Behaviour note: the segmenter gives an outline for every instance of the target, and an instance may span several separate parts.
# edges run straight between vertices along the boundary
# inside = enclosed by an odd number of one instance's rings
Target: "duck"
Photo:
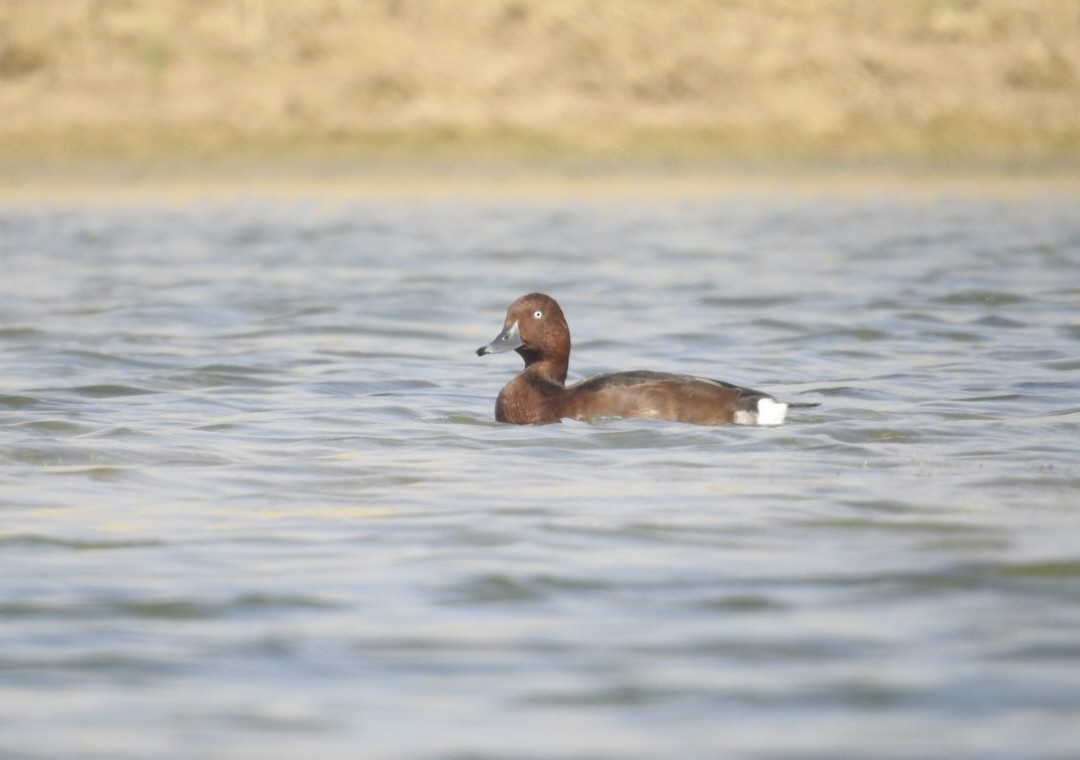
[[[551,423],[565,419],[586,420],[601,418],[649,418],[701,425],[722,425],[727,424],[772,426],[784,423],[789,408],[819,406],[815,403],[801,404],[782,402],[767,393],[717,380],[683,374],[645,370],[627,371],[594,375],[571,385],[566,385],[571,349],[570,331],[565,315],[555,299],[543,293],[533,292],[517,298],[507,310],[502,329],[494,339],[476,350],[478,356],[515,351],[524,359],[525,368],[501,389],[495,404],[495,419],[499,422],[523,425]]]

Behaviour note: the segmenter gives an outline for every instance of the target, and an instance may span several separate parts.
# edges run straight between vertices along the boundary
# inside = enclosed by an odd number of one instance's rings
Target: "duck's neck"
[[[525,351],[520,353],[525,361],[525,370],[531,374],[538,375],[563,386],[568,373],[568,359],[559,360]]]

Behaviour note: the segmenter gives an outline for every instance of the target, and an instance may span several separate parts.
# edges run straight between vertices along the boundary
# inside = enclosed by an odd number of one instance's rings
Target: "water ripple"
[[[1080,537],[1076,340],[1080,230],[1074,197],[941,196],[741,196],[735,193],[661,201],[626,198],[236,200],[105,208],[0,210],[6,256],[0,303],[0,551],[6,563],[0,610],[3,756],[215,757],[373,754],[380,757],[871,757],[917,757],[1061,759],[1077,746]],[[619,369],[675,369],[749,385],[821,407],[793,410],[782,428],[694,427],[653,420],[609,420],[514,428],[493,421],[494,397],[521,366],[516,355],[476,358],[473,350],[497,331],[509,300],[532,289],[553,292],[570,318],[575,347],[570,378]]]

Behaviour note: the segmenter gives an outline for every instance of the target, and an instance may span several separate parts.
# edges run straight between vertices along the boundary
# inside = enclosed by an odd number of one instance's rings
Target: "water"
[[[552,196],[216,197],[210,200],[10,205],[0,213],[0,754],[5,758],[720,758],[1075,758],[1080,741],[1080,222],[1075,195],[968,191],[928,195],[879,188],[875,192]],[[743,383],[821,407],[794,411],[783,428],[702,428],[640,419],[518,428],[493,423],[494,396],[521,364],[516,356],[475,357],[474,349],[494,336],[511,299],[537,289],[559,298],[576,339],[571,377],[618,369],[672,369]]]

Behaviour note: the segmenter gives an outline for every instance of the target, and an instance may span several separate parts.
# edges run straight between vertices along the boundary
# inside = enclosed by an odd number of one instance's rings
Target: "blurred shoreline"
[[[907,2],[684,0],[661,4],[647,0],[313,0],[303,3],[275,0],[119,2],[112,0],[37,0],[0,6],[0,185],[167,181],[239,181],[258,175],[341,178],[369,174],[544,174],[570,177],[668,172],[756,175],[851,172],[874,175],[1080,175],[1080,7],[1072,0],[914,0]]]
[[[649,199],[740,196],[832,196],[846,199],[887,195],[930,200],[953,195],[1007,198],[1080,197],[1080,172],[1045,169],[1031,171],[973,168],[944,171],[902,167],[736,167],[698,169],[666,165],[602,167],[530,166],[504,162],[499,164],[440,165],[398,163],[356,166],[253,164],[244,166],[148,169],[144,166],[121,168],[111,165],[71,172],[0,174],[0,207],[20,207],[137,205],[141,203],[183,204],[240,198],[276,200],[313,199],[334,203],[366,198],[392,200],[472,198],[482,200],[542,200],[546,198]]]

